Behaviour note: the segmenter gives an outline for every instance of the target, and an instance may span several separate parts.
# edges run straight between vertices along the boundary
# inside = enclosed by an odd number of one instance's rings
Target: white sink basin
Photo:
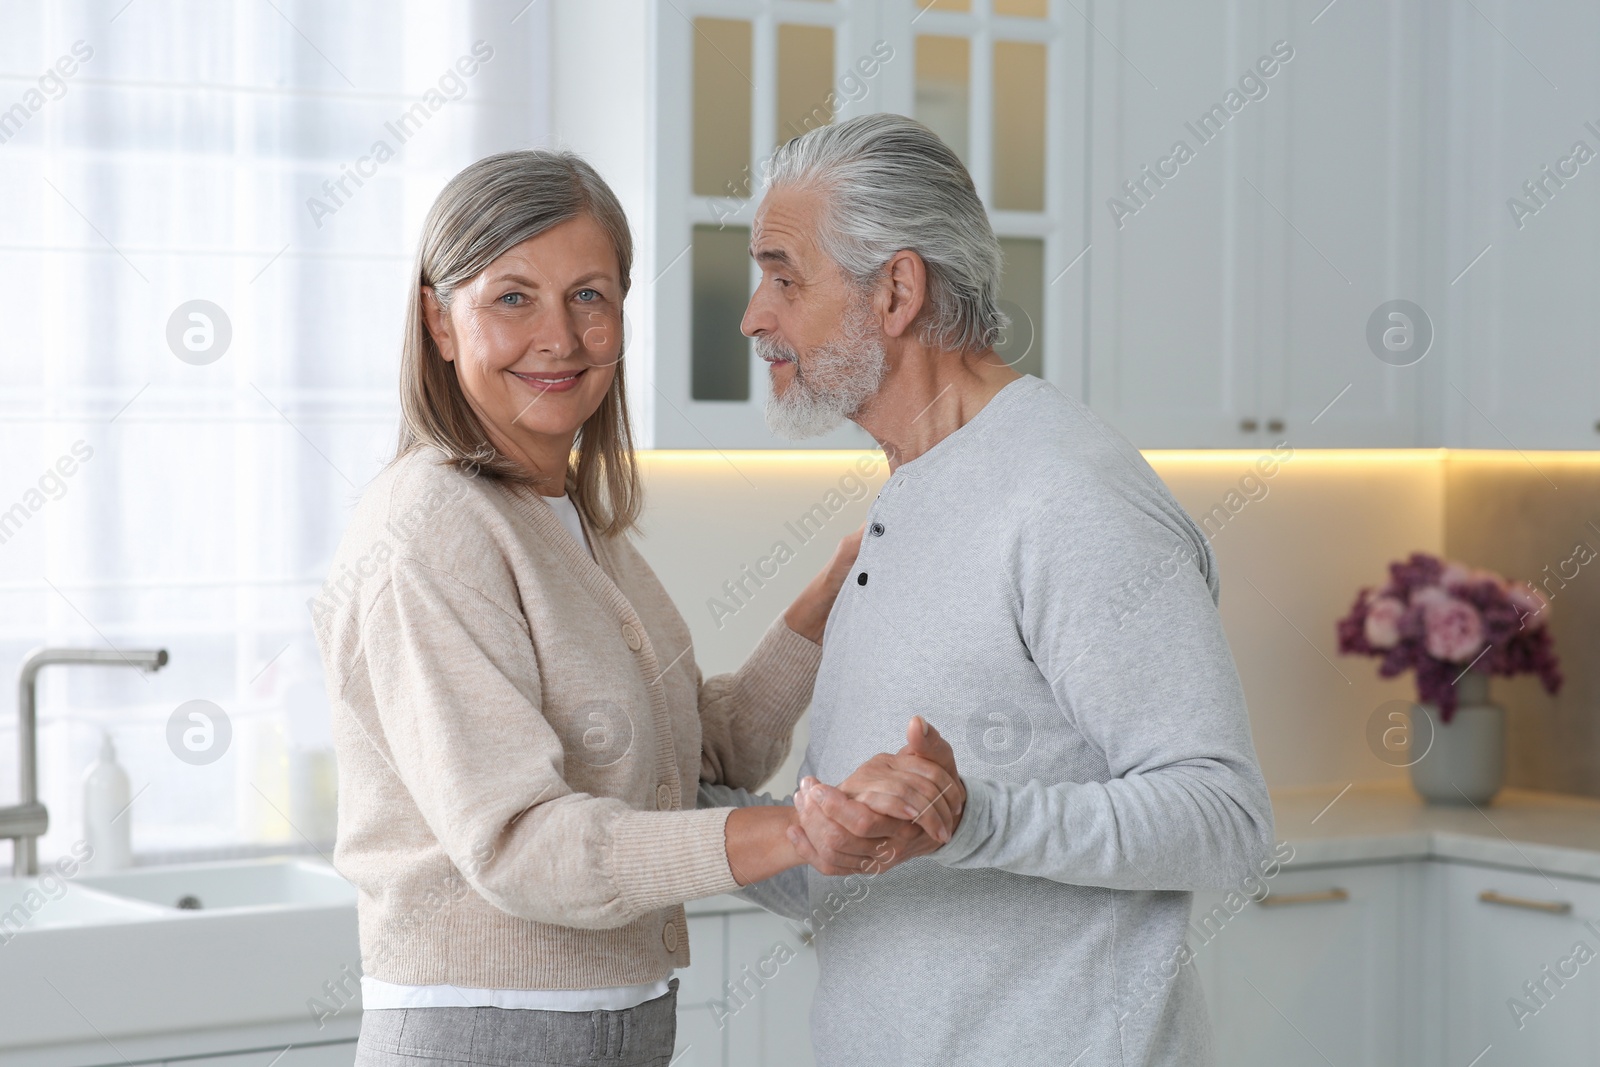
[[[353,1040],[359,1028],[359,966],[355,889],[321,863],[288,858],[177,866],[81,876],[65,883],[50,878],[0,881],[0,1067],[50,1067],[214,1055],[225,1050]]]
[[[117,896],[170,908],[207,911],[275,906],[355,906],[356,890],[327,865],[303,861],[270,859],[255,861],[200,864],[163,868],[139,869],[103,875],[83,875],[78,883]]]
[[[14,936],[53,928],[137,921],[163,916],[168,910],[144,902],[124,899],[57,878],[0,879],[0,944],[8,943]]]

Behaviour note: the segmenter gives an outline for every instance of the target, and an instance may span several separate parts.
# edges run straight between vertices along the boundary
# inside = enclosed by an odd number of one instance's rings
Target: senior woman
[[[801,863],[793,807],[693,808],[700,781],[753,790],[779,767],[810,694],[825,622],[860,539],[849,537],[735,673],[702,680],[683,619],[627,536],[641,506],[624,393],[622,313],[633,253],[626,220],[614,195],[588,164],[570,154],[522,150],[481,159],[448,182],[425,221],[407,313],[401,371],[403,427],[397,456],[364,492],[337,555],[315,622],[329,683],[341,783],[336,867],[358,888],[364,1008],[357,1063],[667,1064],[674,1048],[676,980],[670,974],[690,961],[683,902],[732,890]],[[940,769],[878,775],[879,808],[919,815],[930,839],[950,824]]]

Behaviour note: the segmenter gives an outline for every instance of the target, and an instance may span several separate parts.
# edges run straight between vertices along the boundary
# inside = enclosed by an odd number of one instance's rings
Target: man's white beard
[[[849,310],[837,336],[817,347],[806,359],[803,370],[794,349],[768,338],[759,336],[754,343],[758,355],[779,357],[793,361],[794,373],[783,394],[769,393],[764,415],[771,431],[783,438],[797,440],[823,435],[860,410],[878,391],[886,372],[886,350],[868,306],[860,302]]]

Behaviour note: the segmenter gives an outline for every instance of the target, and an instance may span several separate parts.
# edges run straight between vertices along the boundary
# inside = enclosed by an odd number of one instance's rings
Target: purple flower
[[[1526,630],[1537,630],[1545,624],[1545,614],[1549,606],[1548,601],[1532,584],[1524,581],[1511,583],[1507,590],[1509,602],[1519,611],[1519,622]]]
[[[1389,579],[1379,590],[1361,589],[1349,613],[1336,624],[1340,653],[1378,657],[1380,677],[1394,677],[1409,670],[1415,673],[1420,700],[1437,705],[1442,720],[1449,723],[1457,707],[1455,684],[1465,664],[1494,675],[1538,674],[1546,691],[1555,694],[1564,684],[1547,622],[1548,602],[1529,582],[1508,582],[1497,573],[1417,552],[1405,560],[1389,564]]]

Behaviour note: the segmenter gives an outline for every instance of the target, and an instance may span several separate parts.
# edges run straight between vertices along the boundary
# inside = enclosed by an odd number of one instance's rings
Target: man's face
[[[769,364],[768,423],[776,434],[792,438],[818,436],[855,414],[873,397],[882,381],[887,361],[882,330],[871,300],[813,240],[822,222],[823,198],[812,190],[779,188],[769,192],[758,209],[752,228],[751,254],[761,269],[761,278],[741,324],[742,332],[755,339],[756,353]]]

